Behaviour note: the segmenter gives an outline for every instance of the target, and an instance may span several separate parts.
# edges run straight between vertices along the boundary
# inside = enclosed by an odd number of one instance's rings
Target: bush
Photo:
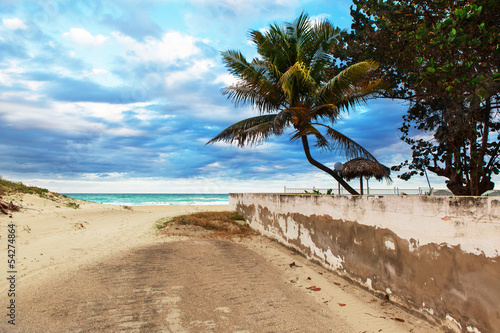
[[[74,209],[78,209],[80,205],[74,202],[68,202],[67,204],[66,202],[66,206]]]

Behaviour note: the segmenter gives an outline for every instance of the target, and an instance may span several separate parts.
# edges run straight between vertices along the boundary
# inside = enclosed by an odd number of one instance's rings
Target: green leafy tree
[[[307,159],[311,164],[335,178],[338,182],[352,194],[358,193],[332,170],[311,157],[308,137],[314,138],[315,146],[330,151],[343,151],[348,158],[361,157],[376,160],[371,154],[358,144],[332,127],[341,116],[343,112],[347,112],[354,106],[365,101],[379,92],[384,84],[379,80],[370,80],[368,74],[378,67],[374,61],[364,61],[353,65],[339,72],[334,73],[334,60],[330,53],[338,43],[341,30],[334,27],[326,20],[315,22],[311,21],[306,14],[302,14],[295,21],[281,25],[273,24],[266,33],[254,30],[250,31],[250,40],[257,46],[258,57],[249,62],[239,51],[230,50],[222,53],[223,60],[230,73],[239,80],[236,84],[223,89],[223,93],[238,106],[251,105],[259,112],[258,116],[243,120],[228,127],[208,143],[221,141],[235,143],[240,147],[262,143],[274,135],[283,135],[288,128],[294,129],[289,134],[292,141],[301,140]]]
[[[403,1],[355,0],[351,13],[354,20],[352,34],[348,37],[346,57],[349,63],[372,58],[380,63],[379,74],[394,87],[392,94],[385,97],[404,99],[411,102],[400,129],[402,134],[401,139],[410,145],[413,152],[411,161],[405,161],[392,170],[408,167],[408,171],[398,177],[407,180],[418,174],[422,175],[426,169],[447,178],[447,186],[455,195],[479,195],[494,187],[491,176],[499,173],[499,159],[500,119],[498,115],[500,91],[500,75],[498,71],[500,60],[499,21],[498,0],[425,0]]]

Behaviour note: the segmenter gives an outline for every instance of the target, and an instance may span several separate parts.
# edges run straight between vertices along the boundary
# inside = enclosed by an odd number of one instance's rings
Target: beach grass
[[[14,182],[3,179],[0,175],[0,195],[16,194],[19,193],[39,195],[41,197],[48,198],[51,194],[53,195],[55,194],[50,193],[48,189],[38,187],[34,186],[28,186],[20,182]]]
[[[42,198],[50,200],[55,202],[59,202],[63,203],[68,207],[76,209],[80,208],[80,204],[75,202],[75,200],[65,195],[60,194],[55,192],[52,192],[47,189],[35,186],[26,185],[21,182],[16,182],[10,181],[5,179],[0,176],[0,199],[4,196],[19,195],[20,193],[21,197],[13,200],[23,201],[22,194],[36,195]],[[4,209],[12,210],[11,208],[23,208],[21,205],[15,205],[9,208],[5,206],[8,202],[3,202]],[[60,206],[56,206],[56,208],[60,208]],[[6,210],[1,212],[6,213]],[[16,209],[13,211],[17,211]]]
[[[80,208],[80,204],[78,204],[74,202],[69,202],[65,204],[66,206],[71,208],[76,209]]]
[[[245,221],[244,217],[233,211],[222,211],[220,212],[199,212],[185,215],[181,215],[170,218],[163,218],[156,221],[155,226],[156,229],[161,230],[169,226],[175,227],[176,226],[197,226],[207,230],[216,232],[231,236],[246,236],[255,234],[255,232]]]

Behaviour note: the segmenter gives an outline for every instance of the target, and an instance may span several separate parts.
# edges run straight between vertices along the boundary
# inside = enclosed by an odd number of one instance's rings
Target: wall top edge
[[[350,198],[354,197],[359,198],[371,198],[384,197],[391,198],[400,197],[398,198],[405,197],[403,198],[410,197],[429,198],[438,200],[441,199],[471,199],[469,198],[485,200],[491,199],[494,200],[500,200],[500,196],[452,196],[430,195],[385,195],[381,194],[361,195],[333,195],[319,194],[321,195],[310,193],[286,193],[252,192],[233,192],[228,195],[263,195],[294,196],[315,197]]]

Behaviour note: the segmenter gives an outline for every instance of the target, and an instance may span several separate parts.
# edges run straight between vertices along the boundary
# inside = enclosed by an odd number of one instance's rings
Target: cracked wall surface
[[[389,295],[390,299],[408,308],[419,312],[439,324],[456,332],[500,332],[500,200],[492,197],[375,196],[330,196],[244,193],[240,194],[230,194],[230,207],[243,215],[254,229],[298,251],[338,273],[381,295]]]

